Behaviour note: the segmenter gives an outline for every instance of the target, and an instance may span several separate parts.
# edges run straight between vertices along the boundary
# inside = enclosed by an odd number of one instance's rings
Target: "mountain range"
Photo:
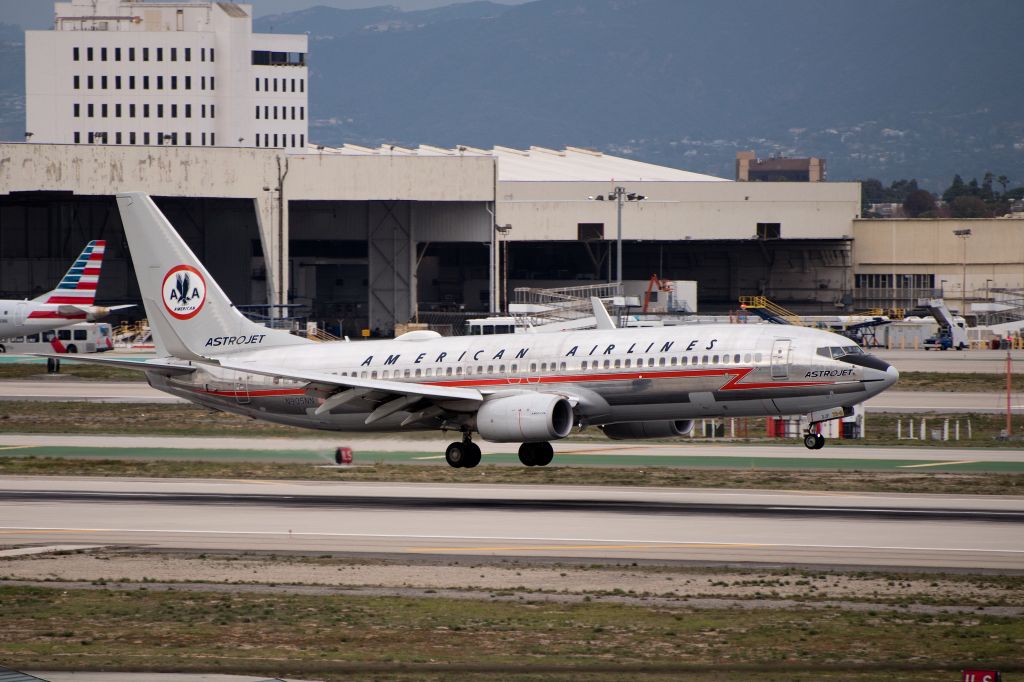
[[[1024,93],[1020,86],[1020,27],[1024,25],[1024,4],[1015,0],[859,0],[855,3],[808,0],[539,0],[518,5],[471,2],[412,13],[385,6],[354,11],[320,7],[258,18],[254,31],[310,34],[310,140],[324,144],[364,144],[583,147],[730,178],[737,150],[753,149],[760,155],[817,156],[827,159],[830,180],[915,178],[927,189],[943,189],[957,172],[969,178],[991,171],[1019,185],[1024,178]],[[7,26],[0,31],[0,137],[21,140],[25,123],[14,120],[24,83],[11,77],[23,64]]]

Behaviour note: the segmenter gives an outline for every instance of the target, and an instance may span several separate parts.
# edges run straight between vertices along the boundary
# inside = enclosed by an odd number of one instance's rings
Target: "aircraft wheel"
[[[70,354],[76,354],[78,351],[77,346],[74,344],[70,344],[67,348],[67,352]]]
[[[804,438],[804,444],[806,448],[811,449],[818,449],[818,442],[819,434],[813,433],[807,433]],[[822,445],[824,439],[822,437]]]
[[[477,466],[481,462],[482,455],[480,447],[476,444],[466,440],[462,445],[465,451],[464,460],[461,466],[465,468],[472,468]]]
[[[0,354],[6,353],[6,349],[4,345],[2,344],[0,344]]]
[[[825,444],[825,438],[820,433],[816,434],[815,443],[813,447],[814,450],[819,450],[823,448]]]
[[[551,444],[547,442],[535,443],[536,448],[535,453],[535,466],[547,466],[553,459],[554,453]]]
[[[522,443],[519,449],[519,460],[526,466],[531,467],[537,465],[537,456],[535,444],[531,443]]]
[[[467,450],[462,442],[452,442],[447,448],[445,452],[445,458],[450,467],[459,468],[465,466],[467,455]]]

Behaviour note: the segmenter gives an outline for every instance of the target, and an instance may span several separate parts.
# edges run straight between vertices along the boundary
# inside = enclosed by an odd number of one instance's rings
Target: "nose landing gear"
[[[813,433],[809,432],[804,437],[804,444],[808,449],[817,450],[822,449],[825,444],[825,438],[819,433]]]

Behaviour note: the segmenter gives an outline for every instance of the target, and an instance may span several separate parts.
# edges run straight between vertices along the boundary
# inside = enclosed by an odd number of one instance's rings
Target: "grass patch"
[[[316,467],[309,464],[259,461],[229,462],[113,459],[86,459],[37,457],[0,457],[0,475],[35,475],[288,480],[553,485],[589,485],[881,492],[910,493],[1012,495],[1024,494],[1024,474],[1006,473],[961,473],[914,471],[843,471],[819,470],[689,469],[674,467],[560,467],[532,468],[484,464],[472,470],[452,469],[442,462],[431,464],[378,464],[343,470]]]
[[[99,381],[126,381],[145,382],[145,376],[144,372],[107,366],[75,362],[62,362],[60,368],[60,376]],[[45,360],[35,363],[0,363],[0,380],[5,379],[15,380],[26,379],[35,379],[41,376],[48,376]]]
[[[84,670],[212,670],[292,677],[311,670],[326,670],[325,680],[345,679],[330,669],[348,665],[380,666],[397,674],[403,666],[490,666],[507,671],[498,679],[523,679],[534,667],[551,666],[603,669],[630,666],[751,666],[773,670],[758,679],[793,679],[779,674],[788,666],[866,668],[871,666],[953,668],[961,661],[1002,661],[1019,667],[1024,640],[1024,620],[998,617],[856,612],[812,608],[746,611],[632,606],[595,602],[571,604],[418,598],[268,594],[47,589],[36,587],[0,587],[4,627],[0,629],[0,660],[17,668],[63,667]],[[555,674],[539,679],[566,679]]]

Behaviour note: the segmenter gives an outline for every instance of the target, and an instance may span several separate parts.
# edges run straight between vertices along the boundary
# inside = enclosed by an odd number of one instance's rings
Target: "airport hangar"
[[[138,302],[138,292],[113,195],[121,191],[148,191],[237,305],[305,304],[311,317],[351,335],[366,327],[386,331],[435,309],[488,312],[500,310],[500,289],[604,282],[612,275],[617,226],[616,202],[593,200],[620,187],[645,199],[623,202],[623,279],[646,282],[653,273],[664,279],[697,280],[701,311],[732,311],[740,295],[762,294],[803,312],[816,313],[850,309],[853,303],[852,238],[861,198],[858,183],[771,183],[735,182],[585,150],[436,148],[309,147],[303,154],[263,148],[161,147],[0,143],[0,297],[32,297],[51,287],[88,239],[106,238],[109,246],[97,299],[106,304]]]

